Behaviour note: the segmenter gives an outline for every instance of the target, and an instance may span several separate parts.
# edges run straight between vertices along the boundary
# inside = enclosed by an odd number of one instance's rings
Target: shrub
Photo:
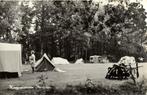
[[[64,88],[57,89],[55,86],[49,86],[52,88],[48,89],[35,89],[35,88],[31,90],[22,90],[16,91],[15,95],[146,95],[147,88],[145,84],[145,80],[139,81],[141,82],[136,82],[136,86],[133,82],[125,82],[124,84],[120,84],[122,85],[115,87],[113,86],[109,87],[111,86],[106,86],[101,84],[97,84],[97,85],[93,83],[90,79],[86,79],[88,80],[84,83],[86,84],[81,84],[74,86],[72,85],[68,85]]]

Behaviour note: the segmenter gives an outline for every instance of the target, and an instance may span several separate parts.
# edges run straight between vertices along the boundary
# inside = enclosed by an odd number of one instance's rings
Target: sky
[[[141,3],[146,10],[147,13],[147,0],[141,0]],[[137,1],[135,0],[129,0],[132,2]]]
[[[144,0],[141,2],[146,10],[147,13],[147,0]]]

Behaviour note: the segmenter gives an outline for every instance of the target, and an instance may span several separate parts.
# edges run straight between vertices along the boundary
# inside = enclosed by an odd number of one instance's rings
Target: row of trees
[[[106,55],[110,57],[113,61],[117,61],[121,56],[128,55],[132,55],[136,57],[146,57],[145,52],[141,44],[146,41],[146,30],[147,26],[145,21],[146,17],[145,9],[143,7],[140,3],[131,3],[124,5],[122,0],[120,4],[115,6],[110,4],[104,5],[100,3],[93,3],[92,0],[86,1],[76,1],[72,0],[66,1],[47,1],[18,2],[0,2],[0,25],[1,29],[0,36],[1,41],[12,42],[12,43],[17,42],[23,44],[23,56],[26,60],[31,49],[34,49],[38,58],[44,53],[47,53],[50,57],[59,56],[66,58],[69,60],[74,60],[81,57],[87,60],[90,55]]]

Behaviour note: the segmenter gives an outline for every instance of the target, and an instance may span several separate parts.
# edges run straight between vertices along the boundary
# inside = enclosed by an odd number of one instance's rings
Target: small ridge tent
[[[77,59],[75,63],[76,64],[84,64],[84,60],[81,58],[79,59]]]
[[[54,65],[55,64],[69,64],[68,60],[60,57],[53,57],[52,61]]]
[[[21,45],[19,44],[12,44],[4,43],[0,43],[0,78],[8,78],[15,77],[19,77],[21,76],[22,68],[22,62],[21,49]]]
[[[41,59],[38,60],[35,64],[35,71],[41,72],[44,71],[52,71],[56,68],[55,67],[50,60],[46,54],[44,54]]]

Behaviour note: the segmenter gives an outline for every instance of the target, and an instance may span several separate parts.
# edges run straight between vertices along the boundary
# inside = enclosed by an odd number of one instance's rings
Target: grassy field
[[[63,70],[67,72],[49,72],[51,71],[45,72],[39,72],[31,73],[31,70],[29,65],[23,65],[23,69],[24,71],[22,75],[22,77],[18,78],[4,79],[0,79],[0,90],[4,90],[8,88],[9,85],[20,86],[32,86],[36,85],[39,79],[37,78],[42,74],[48,77],[48,79],[46,81],[47,85],[53,85],[57,87],[62,88],[66,86],[67,84],[72,85],[84,84],[87,79],[88,78],[92,80],[95,84],[99,84],[111,86],[116,86],[125,82],[129,80],[122,80],[124,81],[116,80],[109,80],[105,79],[105,76],[107,72],[107,68],[112,66],[115,63],[109,63],[107,64],[76,64],[60,65],[56,65],[56,67],[61,68],[59,69]],[[140,77],[138,80],[142,79],[143,77],[147,78],[147,64],[140,63],[139,65],[140,65],[144,66],[140,68],[139,67]],[[25,71],[28,70],[30,71]]]

